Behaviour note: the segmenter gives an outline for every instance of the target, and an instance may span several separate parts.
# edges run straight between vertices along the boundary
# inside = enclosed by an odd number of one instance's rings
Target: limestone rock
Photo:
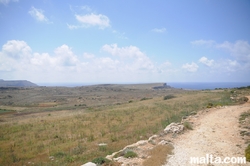
[[[164,130],[165,133],[181,133],[179,132],[183,131],[184,127],[182,124],[178,123],[172,123],[168,125]]]
[[[90,162],[87,163],[80,166],[98,166],[94,163]]]

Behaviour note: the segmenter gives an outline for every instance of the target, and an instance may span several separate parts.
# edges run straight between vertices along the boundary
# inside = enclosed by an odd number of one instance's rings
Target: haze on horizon
[[[139,83],[148,82],[250,82],[250,23],[249,19],[250,13],[250,1],[246,0],[192,0],[188,1],[180,0],[174,1],[166,0],[144,1],[140,0],[114,1],[97,1],[87,0],[63,1],[0,0],[0,47],[0,78],[6,80],[28,80],[35,83],[56,83],[60,82],[67,83],[97,83],[112,82],[116,83],[131,82]]]

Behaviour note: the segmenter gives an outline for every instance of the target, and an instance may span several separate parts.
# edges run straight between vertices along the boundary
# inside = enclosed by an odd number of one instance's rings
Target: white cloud
[[[140,51],[140,49],[134,46],[122,47],[120,48],[116,45],[118,44],[114,44],[108,45],[107,44],[102,47],[102,50],[107,52],[111,54],[112,55],[121,57],[125,58],[130,57],[128,58],[138,57],[136,58],[143,57],[146,55]]]
[[[203,57],[199,59],[199,63],[200,62],[206,65],[206,66],[210,66],[209,67],[213,65],[214,61],[213,59],[210,60],[205,57]]]
[[[223,49],[227,51],[235,58],[239,61],[246,63],[250,63],[250,44],[247,42],[249,41],[239,40],[234,43],[232,43],[228,41],[226,41],[222,43],[218,43],[212,40],[195,40],[197,41],[192,41],[191,44],[200,46],[204,45],[210,47],[216,48],[219,49]]]
[[[57,58],[61,65],[62,64],[64,66],[72,66],[76,65],[79,61],[77,57],[72,51],[72,49],[68,46],[64,44],[64,45],[61,46],[55,49],[55,51],[54,51]]]
[[[155,28],[153,29],[152,30],[152,31],[158,33],[162,33],[166,32],[166,28]]]
[[[121,48],[116,45],[118,44],[114,44],[108,45],[107,44],[102,47],[102,50],[109,53],[114,56],[117,56],[123,59],[124,61],[129,60],[130,60],[130,63],[125,64],[125,68],[129,70],[129,71],[144,70],[154,70],[155,68],[153,63],[144,53],[140,51],[140,49],[135,46],[121,47]],[[131,61],[132,60],[132,63]]]
[[[88,11],[86,12],[91,12],[92,10],[89,6],[85,5],[84,6],[80,6],[80,9],[83,10]]]
[[[0,4],[1,3],[5,5],[6,5],[10,2],[18,2],[20,0],[0,0]]]
[[[169,61],[167,61],[163,63],[163,65],[168,67],[172,65]]]
[[[71,30],[80,28],[82,26],[74,25],[67,24],[68,28],[71,29]]]
[[[12,40],[3,45],[2,49],[0,52],[0,72],[4,75],[8,76],[7,71],[13,79],[27,79],[42,82],[50,82],[47,80],[58,81],[78,81],[82,80],[91,81],[113,81],[117,82],[126,80],[133,77],[134,80],[142,80],[147,79],[147,76],[155,72],[156,69],[150,59],[140,51],[140,49],[134,46],[125,47],[119,48],[118,45],[114,56],[98,57],[90,53],[83,53],[83,60],[81,60],[73,53],[72,48],[65,44],[55,49],[53,54],[32,52],[31,48],[24,41]],[[124,53],[129,53],[129,56],[123,56]],[[111,54],[113,52],[107,52]],[[84,61],[88,59],[88,62]]]
[[[81,24],[79,25],[73,25],[67,24],[68,28],[71,29],[86,28],[96,26],[100,28],[100,29],[104,29],[110,26],[110,21],[108,17],[104,15],[100,14],[96,14],[92,13],[91,14],[81,15],[76,14],[75,16],[76,20]]]
[[[48,18],[43,14],[45,12],[43,10],[39,9],[36,8],[32,6],[29,12],[28,12],[32,17],[38,21],[43,22],[50,23],[52,22],[49,22]]]
[[[240,65],[236,60],[227,59],[225,60],[221,60],[217,62],[214,66],[214,69],[218,74],[219,72],[224,73],[229,73],[244,70],[244,66]]]
[[[221,44],[217,44],[217,48],[221,48],[226,50],[230,52],[230,54],[236,58],[238,60],[243,62],[250,63],[250,44],[246,41],[239,40],[234,43],[229,43],[231,42],[226,41]]]
[[[93,67],[97,68],[92,70],[94,70],[98,69],[99,72],[101,70],[102,72],[106,72],[104,71],[109,70],[118,71],[120,67],[119,68],[119,63],[121,63],[117,60],[114,60],[109,57],[100,57],[102,58],[98,58],[94,59],[93,65],[94,63]]]
[[[213,40],[194,40],[196,41],[192,41],[191,44],[193,45],[202,46],[203,45],[204,46],[211,47],[215,45],[217,43]]]
[[[96,56],[94,54],[88,53],[84,53],[83,56],[84,58],[88,59],[92,59]]]
[[[187,63],[183,65],[182,64],[182,68],[190,72],[196,72],[197,71],[199,67],[196,63],[192,62],[191,64]]]
[[[22,58],[29,57],[32,51],[30,47],[25,43],[27,42],[16,40],[10,40],[12,41],[8,41],[7,43],[3,45],[2,50],[6,55],[12,58],[16,58],[17,59]]]

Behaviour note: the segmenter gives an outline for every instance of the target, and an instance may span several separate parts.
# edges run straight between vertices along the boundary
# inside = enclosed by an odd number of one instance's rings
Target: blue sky
[[[69,83],[97,83],[152,82],[250,82],[250,0],[240,0],[161,0],[147,1],[141,0],[111,1],[105,0],[98,1],[88,0],[60,1],[50,0],[0,0],[0,78],[7,80],[24,79],[37,83],[45,82],[50,83],[60,82]]]

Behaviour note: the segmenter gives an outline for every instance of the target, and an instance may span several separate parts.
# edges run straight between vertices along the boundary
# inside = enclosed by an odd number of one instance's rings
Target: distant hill
[[[6,80],[0,79],[0,87],[34,87],[39,86],[29,81],[25,80]]]

